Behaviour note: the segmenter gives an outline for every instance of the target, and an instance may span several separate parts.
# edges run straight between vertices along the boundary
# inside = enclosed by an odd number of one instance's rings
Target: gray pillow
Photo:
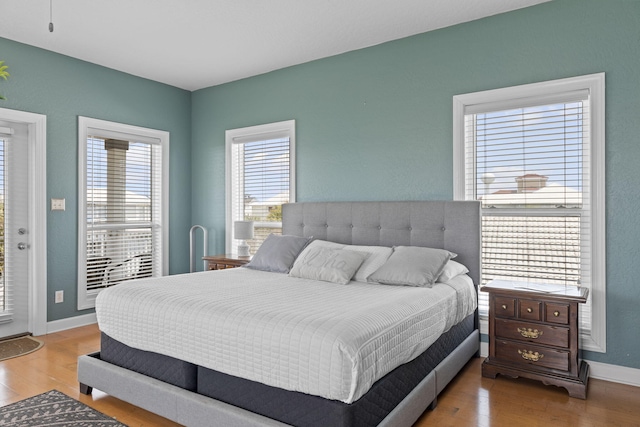
[[[294,236],[290,235],[280,235],[270,234],[265,240],[256,252],[249,263],[244,265],[247,268],[265,271],[283,273],[288,273],[297,257],[312,238]]]
[[[289,275],[295,277],[345,284],[349,282],[363,262],[368,257],[368,253],[342,249],[333,249],[315,246],[317,247],[309,247],[297,258]]]
[[[447,262],[456,255],[448,251],[441,249],[407,246],[399,246],[394,248],[393,252],[385,264],[368,277],[368,282],[375,282],[392,285],[399,285],[421,287],[430,287],[436,280],[442,272]]]

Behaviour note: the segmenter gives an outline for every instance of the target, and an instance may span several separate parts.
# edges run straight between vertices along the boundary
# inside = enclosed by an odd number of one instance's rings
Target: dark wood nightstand
[[[511,281],[494,280],[481,288],[489,294],[489,356],[482,365],[482,376],[495,378],[498,373],[513,377],[523,377],[541,381],[547,385],[553,385],[566,388],[571,397],[585,399],[587,391],[589,367],[586,362],[579,359],[579,334],[578,305],[587,301],[588,289],[571,287],[550,292],[552,286],[537,285]]]
[[[251,260],[251,256],[239,256],[232,254],[225,254],[223,255],[205,256],[201,259],[207,261],[207,270],[218,270],[230,268],[234,268],[239,267],[247,263]]]

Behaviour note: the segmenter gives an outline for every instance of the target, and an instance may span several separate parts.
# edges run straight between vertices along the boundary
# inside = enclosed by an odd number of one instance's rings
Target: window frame
[[[233,167],[232,150],[234,143],[238,143],[238,141],[251,142],[259,140],[287,136],[289,140],[289,204],[296,201],[295,149],[296,143],[295,120],[283,121],[228,130],[225,133],[225,187],[226,191],[225,230],[225,249],[226,253],[234,253],[233,246],[233,179],[232,177],[234,172]],[[255,225],[267,224],[270,226],[282,227],[282,222],[270,222],[268,223],[258,223]]]
[[[558,101],[558,94],[576,91],[589,91],[590,113],[590,159],[591,221],[591,242],[590,251],[591,285],[589,297],[592,298],[590,331],[581,331],[581,348],[598,352],[606,352],[606,243],[605,202],[605,73],[587,75],[465,94],[455,95],[453,99],[453,182],[454,200],[465,200],[465,162],[467,157],[476,155],[465,151],[465,114],[470,109],[476,110],[480,105],[487,108],[506,109],[526,106],[534,103]],[[486,318],[481,318],[481,331],[487,334],[488,328]]]
[[[101,289],[87,290],[86,264],[87,260],[87,224],[86,220],[87,216],[87,140],[90,135],[95,134],[112,138],[126,140],[134,140],[160,146],[161,156],[159,163],[162,169],[160,173],[161,179],[159,185],[159,210],[160,219],[152,221],[160,231],[160,266],[154,270],[155,275],[159,271],[161,276],[168,275],[169,244],[168,214],[169,188],[169,158],[170,132],[85,117],[78,115],[78,286],[77,307],[79,311],[95,307],[95,300]]]

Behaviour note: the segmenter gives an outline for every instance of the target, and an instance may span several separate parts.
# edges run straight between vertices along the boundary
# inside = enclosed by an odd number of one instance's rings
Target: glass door
[[[28,222],[29,179],[28,166],[28,125],[4,121],[0,121],[0,338],[29,332],[29,309],[28,305],[29,287],[29,253],[30,245]]]

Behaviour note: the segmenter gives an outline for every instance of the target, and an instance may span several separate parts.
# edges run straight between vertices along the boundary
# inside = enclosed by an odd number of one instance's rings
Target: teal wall
[[[640,369],[640,308],[640,288],[635,280],[640,231],[635,221],[640,208],[638,162],[640,158],[640,114],[640,2],[629,0],[560,0],[444,29],[194,92],[192,96],[192,220],[216,231],[210,241],[217,252],[224,250],[224,134],[227,129],[291,119],[297,120],[297,201],[440,199],[452,199],[452,95],[600,72],[606,72],[607,264],[607,354],[585,352],[587,359]]]
[[[0,102],[0,107],[47,115],[47,199],[54,197],[66,197],[66,212],[47,212],[48,268],[47,317],[49,321],[90,313],[94,310],[77,311],[77,243],[78,143],[77,116],[83,116],[170,131],[170,273],[188,271],[188,232],[191,221],[190,165],[191,161],[191,93],[169,86],[102,67],[44,50],[0,38],[0,57],[9,67],[10,79],[0,83],[0,92],[8,99]],[[64,289],[65,301],[54,305],[54,293]]]

